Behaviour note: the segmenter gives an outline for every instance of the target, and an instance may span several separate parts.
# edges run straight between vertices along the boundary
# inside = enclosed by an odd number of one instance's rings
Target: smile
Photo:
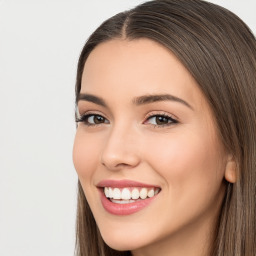
[[[137,212],[143,209],[149,205],[156,199],[161,190],[160,187],[154,185],[144,184],[139,182],[127,180],[106,180],[100,182],[97,186],[99,190],[101,198],[101,202],[103,207],[108,213],[116,215],[129,215]]]
[[[126,204],[136,202],[136,200],[143,200],[147,198],[150,198],[158,194],[160,190],[159,188],[148,188],[142,187],[130,188],[132,187],[126,188],[121,188],[105,187],[104,189],[104,193],[107,199],[108,198],[109,198],[111,202],[119,204]]]

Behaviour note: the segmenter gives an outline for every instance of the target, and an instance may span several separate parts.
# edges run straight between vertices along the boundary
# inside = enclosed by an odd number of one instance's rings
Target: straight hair
[[[254,256],[256,251],[255,235],[256,231],[255,213],[256,181],[256,56],[256,40],[249,28],[236,15],[224,8],[211,3],[199,0],[157,0],[144,3],[130,10],[117,14],[106,21],[90,36],[81,53],[78,64],[76,86],[76,99],[81,91],[81,81],[84,65],[89,55],[99,44],[113,39],[132,40],[143,38],[148,38],[166,47],[175,55],[193,76],[211,108],[220,138],[227,151],[232,154],[236,162],[238,179],[234,184],[226,182],[226,191],[214,234],[214,242],[211,249],[211,256]],[[78,182],[78,194],[76,236],[76,256],[127,256],[132,254],[128,251],[122,252],[112,249],[103,241],[79,181]]]

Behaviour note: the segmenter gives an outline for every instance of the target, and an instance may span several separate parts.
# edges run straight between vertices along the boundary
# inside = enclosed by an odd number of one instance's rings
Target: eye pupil
[[[95,115],[94,118],[94,120],[93,120],[95,124],[105,123],[104,122],[104,118],[101,116]]]
[[[167,120],[169,119],[163,116],[157,116],[156,119],[156,123],[159,125],[163,124],[167,124],[169,120]]]

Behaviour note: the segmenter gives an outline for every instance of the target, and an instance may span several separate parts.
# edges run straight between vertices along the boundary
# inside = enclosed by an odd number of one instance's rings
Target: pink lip
[[[149,187],[154,188],[158,186],[146,184],[129,180],[104,180],[97,184],[99,189],[101,200],[101,202],[105,210],[111,214],[123,216],[124,215],[129,215],[137,212],[143,209],[153,202],[156,199],[157,195],[153,197],[142,200],[139,200],[135,202],[126,204],[119,204],[111,202],[105,195],[102,188],[105,187],[113,187],[117,188],[132,187]]]
[[[160,187],[152,184],[146,184],[135,181],[129,180],[101,180],[97,185],[97,187],[113,187],[117,188],[132,187],[148,187],[150,188],[155,187],[153,188]]]

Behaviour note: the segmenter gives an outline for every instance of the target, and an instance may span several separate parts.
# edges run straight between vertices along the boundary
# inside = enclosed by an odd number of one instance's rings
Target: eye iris
[[[161,116],[157,116],[156,119],[156,124],[160,125],[163,124],[168,124],[169,121],[167,117]]]
[[[104,118],[100,116],[95,115],[93,119],[94,123],[97,124],[104,123]]]

